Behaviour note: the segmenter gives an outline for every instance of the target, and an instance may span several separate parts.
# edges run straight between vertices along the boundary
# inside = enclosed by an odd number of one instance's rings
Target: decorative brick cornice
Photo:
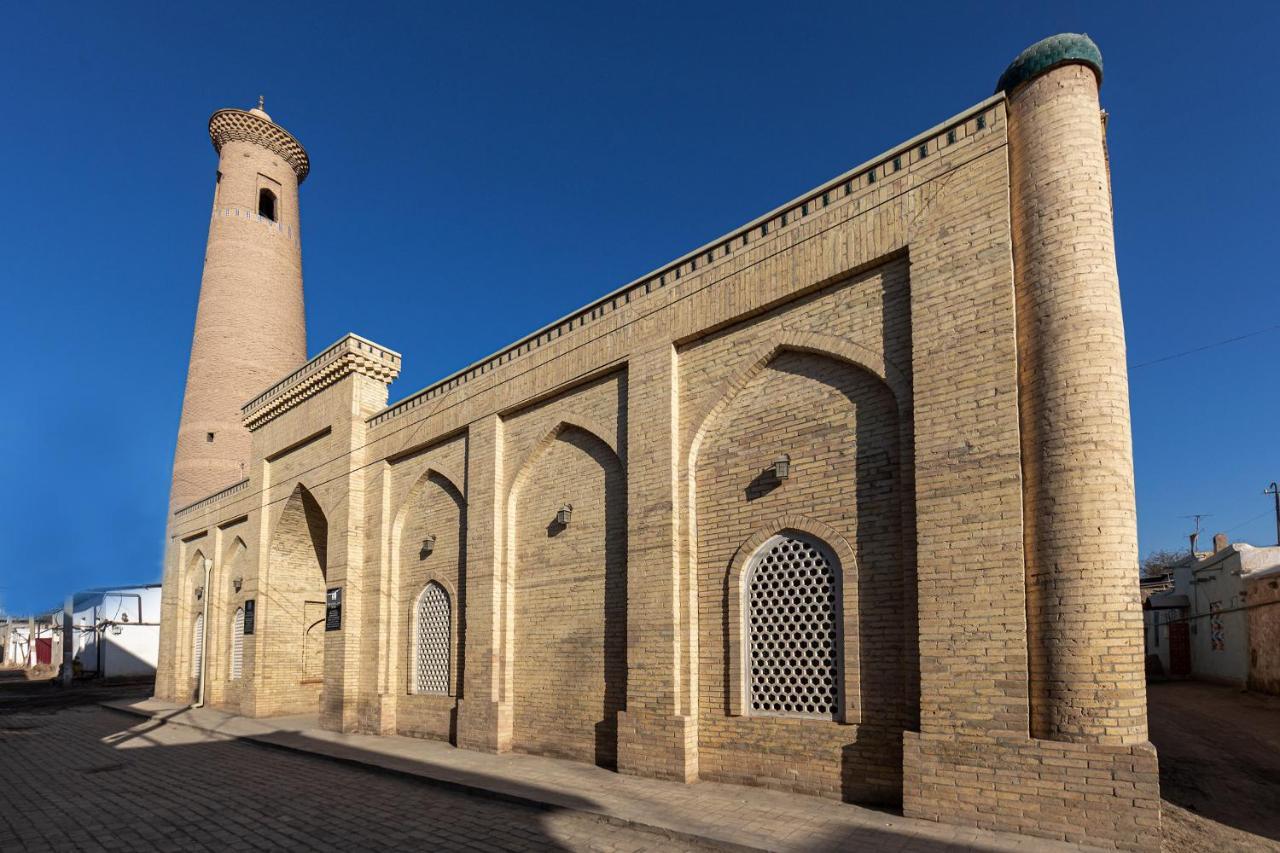
[[[181,517],[211,505],[231,495],[247,489],[250,481],[245,479],[174,511],[175,518]]]
[[[209,133],[215,150],[220,153],[223,145],[229,141],[247,141],[272,151],[284,159],[294,169],[299,185],[309,173],[309,158],[304,148],[292,134],[272,122],[246,111],[228,108],[219,110],[212,115],[209,122]]]
[[[329,386],[352,374],[361,374],[386,383],[393,381],[400,371],[401,355],[354,334],[348,334],[301,367],[242,406],[242,423],[252,431],[265,424]]]
[[[477,362],[393,404],[369,418],[370,426],[379,426],[527,354],[549,344],[579,328],[601,321],[617,310],[717,265],[731,263],[735,254],[786,234],[788,230],[827,208],[873,194],[922,167],[931,166],[939,156],[948,154],[953,146],[965,144],[968,138],[991,132],[1004,96],[1002,91],[942,123],[802,195],[743,226],[622,287]]]

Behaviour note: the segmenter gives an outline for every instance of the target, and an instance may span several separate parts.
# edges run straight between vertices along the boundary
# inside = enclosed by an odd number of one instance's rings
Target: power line
[[[1129,369],[1133,370],[1165,362],[1218,347],[1280,330],[1280,324],[1238,336],[1208,344],[1202,346],[1171,354],[1137,364],[1130,365]]]

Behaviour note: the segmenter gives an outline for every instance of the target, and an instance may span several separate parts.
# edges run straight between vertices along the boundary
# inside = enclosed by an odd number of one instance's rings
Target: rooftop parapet
[[[389,384],[398,376],[402,364],[401,355],[354,334],[349,333],[296,370],[249,401],[242,408],[242,423],[252,431],[267,423],[331,385],[352,374],[361,374]]]

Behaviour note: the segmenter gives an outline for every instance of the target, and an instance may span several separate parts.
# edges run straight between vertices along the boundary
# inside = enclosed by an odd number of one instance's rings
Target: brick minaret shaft
[[[256,394],[306,362],[306,347],[299,226],[298,186],[310,171],[307,153],[293,136],[270,120],[260,104],[252,110],[225,109],[215,112],[209,122],[209,134],[220,159],[174,465],[169,508],[171,512],[246,477],[251,435],[241,423],[241,406]]]
[[[1095,44],[1085,36],[1069,34],[1045,40],[1023,52],[1002,78],[998,87],[1008,93],[1012,215],[1017,309],[1032,736],[1051,740],[1132,745],[1147,740],[1141,614],[1137,591],[1137,538],[1126,358],[1115,251],[1109,181],[1099,97],[1103,63]]]

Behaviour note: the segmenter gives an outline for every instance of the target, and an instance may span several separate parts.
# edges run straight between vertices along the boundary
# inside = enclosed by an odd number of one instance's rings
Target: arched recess
[[[204,602],[196,597],[196,590],[204,584],[204,566],[205,556],[203,548],[197,547],[188,559],[181,589],[181,596],[177,610],[180,616],[180,625],[178,647],[181,664],[179,671],[183,674],[186,683],[179,682],[182,691],[193,699],[197,698],[199,673],[197,668],[190,636],[197,617],[203,612]]]
[[[617,766],[617,716],[626,703],[626,488],[624,468],[610,441],[573,423],[560,421],[538,442],[514,477],[507,504],[506,587],[510,591],[508,641],[514,750],[594,762],[605,767]],[[569,524],[560,524],[556,515],[565,504],[572,507]]]
[[[299,483],[286,501],[273,531],[269,549],[267,582],[259,588],[259,608],[262,618],[261,656],[253,662],[263,672],[259,714],[308,713],[317,711],[324,673],[324,622],[328,539],[328,523],[324,513],[308,489]]]
[[[861,720],[861,665],[858,618],[859,611],[856,556],[848,541],[834,528],[820,521],[796,514],[781,516],[754,530],[740,546],[730,562],[726,583],[730,640],[728,648],[729,662],[729,713],[737,717],[749,713],[749,677],[746,648],[749,629],[746,618],[747,570],[762,547],[777,535],[795,534],[815,540],[830,549],[841,570],[838,587],[840,627],[840,652],[838,663],[842,682],[840,686],[841,711],[840,722],[857,725]]]
[[[221,560],[214,570],[216,574],[210,578],[211,591],[209,632],[210,648],[209,668],[206,687],[207,699],[211,704],[219,704],[226,701],[226,684],[229,680],[232,638],[229,628],[233,614],[242,596],[236,591],[233,580],[244,576],[248,563],[246,542],[239,536],[235,534],[223,547]]]
[[[391,531],[391,584],[393,624],[386,652],[392,662],[387,690],[398,697],[396,727],[401,733],[451,740],[455,733],[451,711],[462,689],[464,663],[467,514],[466,501],[456,483],[440,469],[431,466],[419,476],[394,516]],[[416,605],[425,587],[435,582],[449,594],[451,629],[449,661],[449,689],[443,694],[417,692],[414,685]]]
[[[766,749],[776,758],[792,753],[810,769],[803,781],[776,776],[778,784],[810,792],[840,784],[846,799],[885,802],[902,793],[891,781],[901,774],[901,732],[911,726],[909,645],[914,638],[914,586],[907,562],[905,499],[911,446],[903,428],[904,409],[887,378],[895,371],[847,345],[838,352],[819,350],[814,340],[806,339],[765,346],[731,379],[722,398],[709,407],[691,438],[687,466],[690,564],[698,587],[703,723],[699,730],[708,778],[757,782],[783,772],[758,757]],[[789,528],[821,540],[837,552],[841,566],[843,680],[843,720],[786,720],[739,714],[743,712],[741,572],[765,539]],[[775,477],[772,463],[784,454],[791,458],[788,477]],[[858,733],[842,732],[840,722],[857,722]],[[790,734],[803,729],[806,740]]]

